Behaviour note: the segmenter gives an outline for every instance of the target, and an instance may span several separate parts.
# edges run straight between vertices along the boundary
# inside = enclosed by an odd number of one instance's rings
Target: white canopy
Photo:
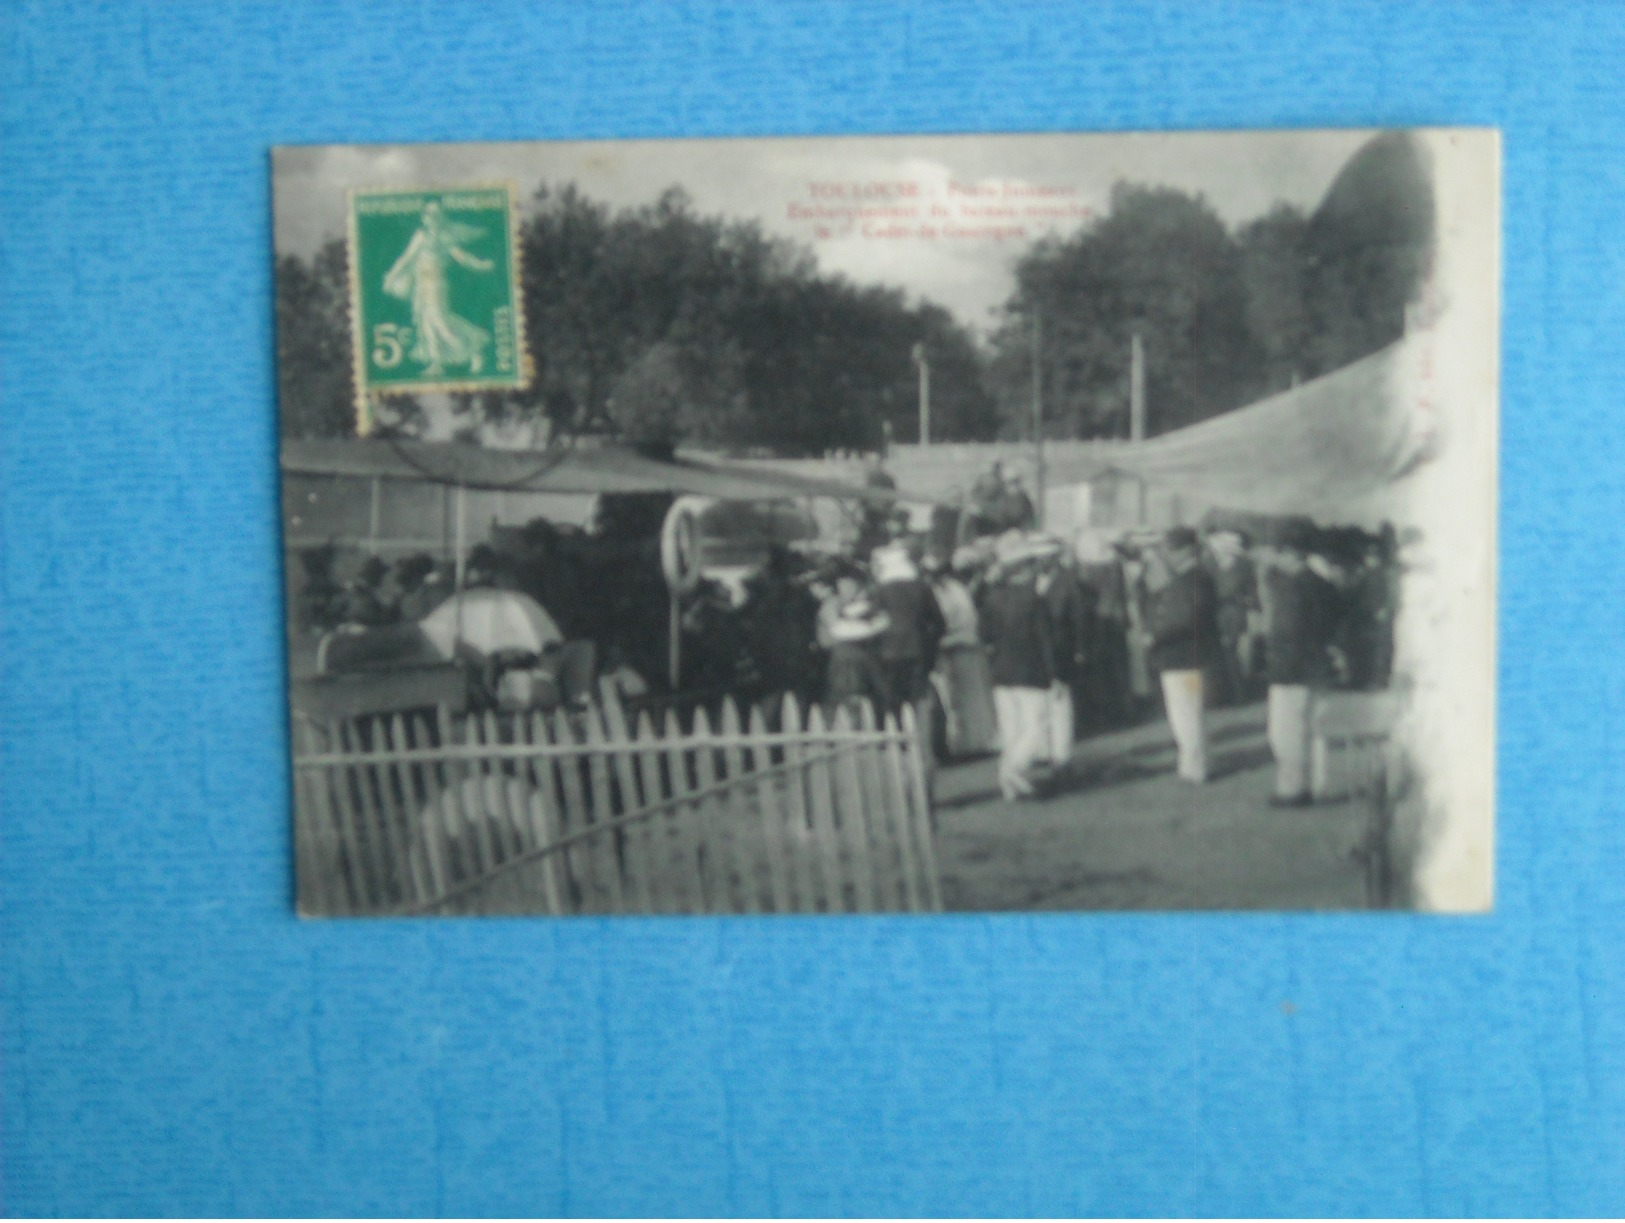
[[[1437,448],[1435,417],[1429,410],[1421,367],[1426,351],[1417,339],[1406,339],[1332,373],[1224,415],[1139,443],[1115,443],[1072,459],[1060,457],[1050,466],[1050,479],[1058,484],[1091,480],[1105,471],[1134,477],[1178,493],[1184,502],[1266,514],[1305,514],[1329,522],[1406,521],[1411,478]]]

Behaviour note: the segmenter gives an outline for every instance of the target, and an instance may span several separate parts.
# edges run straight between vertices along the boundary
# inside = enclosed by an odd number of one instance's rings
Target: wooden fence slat
[[[469,838],[474,847],[473,876],[484,875],[500,864],[497,820],[493,818],[487,788],[488,770],[492,762],[483,749],[488,746],[485,740],[483,721],[477,713],[471,713],[463,719],[465,741],[482,749],[469,767],[465,779],[458,785],[466,822],[464,836]]]
[[[672,817],[674,829],[675,851],[678,866],[674,874],[674,884],[678,889],[678,902],[683,912],[704,913],[709,910],[710,900],[702,867],[700,846],[702,841],[701,817],[699,803],[688,802],[674,808]],[[681,730],[675,709],[667,708],[664,725],[668,779],[672,798],[695,793],[689,767],[690,757],[680,745]]]
[[[772,912],[782,914],[792,911],[788,879],[788,849],[784,815],[780,800],[782,781],[778,774],[769,773],[757,782],[757,818],[762,830],[761,843],[766,860]],[[755,749],[757,758],[753,762],[760,773],[771,768],[770,738],[764,713],[760,706],[754,706],[750,718],[750,732],[764,745]]]
[[[354,799],[350,784],[350,765],[346,763],[327,767],[323,772],[329,798],[339,852],[338,860],[341,864],[350,899],[351,910],[356,913],[368,913],[373,905],[370,882],[370,870],[366,858],[364,841],[359,832],[359,819],[353,810]],[[330,739],[342,759],[347,761],[353,758],[343,719],[332,721],[329,727]]]
[[[316,832],[315,797],[313,782],[314,770],[299,765],[298,761],[307,754],[310,745],[305,717],[295,712],[289,721],[289,739],[295,762],[292,779],[294,792],[293,821],[293,847],[295,859],[295,910],[302,916],[320,915],[330,909],[328,892],[321,870],[321,850]]]
[[[645,855],[644,870],[648,888],[649,906],[647,912],[677,912],[671,876],[674,823],[678,813],[674,812],[647,820],[643,847]],[[648,712],[644,711],[638,715],[635,734],[637,770],[642,804],[647,806],[663,801],[668,797],[661,783],[661,766],[654,727]]]
[[[292,834],[295,865],[294,894],[296,912],[302,915],[318,915],[327,908],[325,893],[320,875],[320,857],[313,822],[312,770],[295,767],[292,778],[294,794]],[[303,733],[295,721],[289,730],[297,759],[299,741]]]
[[[337,914],[354,911],[353,895],[344,872],[343,851],[331,789],[330,769],[322,767],[304,770],[308,779],[309,821],[313,843],[313,856],[317,863],[313,889],[323,902],[322,911]],[[295,717],[296,735],[310,745],[314,752],[326,752],[332,747],[328,732],[310,719]]]
[[[453,886],[470,867],[467,860],[472,848],[464,846],[460,840],[465,834],[465,817],[461,788],[468,758],[449,755],[438,761],[435,771],[436,786],[429,796],[426,819],[435,825],[443,870],[442,890]],[[456,721],[449,707],[437,706],[437,730],[440,743],[448,746],[461,744]]]
[[[922,907],[920,868],[908,792],[908,778],[904,756],[907,749],[894,739],[886,739],[878,749],[887,808],[890,814],[890,829],[896,841],[902,889],[902,903],[906,912],[919,912]],[[900,731],[900,725],[895,715],[887,714],[882,729],[888,732]]]
[[[608,747],[599,709],[590,705],[583,715],[589,752],[588,765],[591,793],[589,801],[591,823],[603,824],[615,814],[612,793],[610,764],[607,755]],[[611,829],[594,838],[597,861],[607,882],[610,913],[623,914],[628,911],[622,872],[622,833],[617,829]]]
[[[561,839],[573,831],[580,816],[571,806],[563,775],[571,763],[556,755],[548,755],[535,761],[541,786],[547,797],[546,811],[550,818],[551,836]],[[562,905],[566,913],[583,911],[588,886],[584,847],[570,845],[557,860]],[[538,744],[557,745],[558,720],[538,711],[534,716]]]
[[[855,906],[855,895],[849,888],[848,871],[844,868],[842,849],[835,825],[835,784],[833,764],[818,748],[818,741],[826,729],[823,712],[814,705],[808,714],[808,728],[813,745],[807,772],[814,839],[816,843],[823,897],[823,911],[830,913],[850,912]]]
[[[904,872],[899,851],[898,825],[885,781],[881,752],[883,727],[877,720],[880,714],[870,702],[864,700],[859,707],[857,721],[860,729],[876,735],[870,744],[855,749],[857,770],[861,785],[868,844],[875,874],[877,907],[883,911],[908,911],[907,899],[903,885]]]
[[[707,898],[707,913],[734,913],[728,870],[722,850],[727,833],[726,822],[726,808],[720,804],[715,753],[707,748],[696,751],[696,768],[698,785],[697,804],[697,821],[699,828],[700,868]],[[694,714],[696,735],[702,739],[709,733],[709,722],[704,708],[697,708]]]
[[[616,814],[633,810],[643,804],[636,775],[631,734],[614,684],[606,675],[599,684],[600,701],[607,732],[607,742],[619,789],[620,803],[613,809]],[[622,849],[624,873],[631,891],[634,911],[646,914],[653,911],[650,877],[653,844],[648,820],[636,826],[622,830],[618,838]]]
[[[532,820],[537,849],[553,844],[564,834],[556,797],[551,760],[533,758],[531,762],[531,779],[535,790],[532,799]],[[551,854],[545,864],[544,878],[551,912],[557,916],[570,912],[570,895],[568,879],[568,851],[562,854]],[[527,744],[540,746],[549,742],[546,722],[541,712],[535,710],[525,719]]]
[[[363,808],[370,823],[369,834],[377,836],[378,874],[381,884],[381,908],[386,910],[402,904],[408,890],[405,852],[406,840],[401,824],[394,816],[394,804],[390,801],[391,771],[387,753],[386,717],[378,716],[352,723],[353,741],[361,742],[363,729],[369,732],[364,738],[377,749],[382,740],[382,750],[366,754],[354,769]]]
[[[873,866],[869,852],[867,820],[863,807],[863,797],[853,752],[844,752],[834,760],[838,804],[837,825],[852,868],[857,912],[870,913],[875,912],[875,895]],[[838,731],[852,728],[853,719],[848,707],[842,706],[835,711],[834,726]]]
[[[760,807],[749,802],[746,778],[747,774],[744,751],[739,744],[743,729],[737,705],[731,697],[725,697],[722,706],[722,733],[729,745],[724,748],[728,785],[723,793],[723,809],[726,814],[726,860],[730,862],[737,881],[737,894],[742,912],[755,915],[761,911],[759,871],[755,849],[760,842]]]
[[[353,761],[356,750],[352,744],[349,720],[341,719],[335,724],[335,735],[339,748],[353,762],[330,769],[339,820],[340,837],[348,864],[356,912],[374,912],[383,907],[384,903],[377,873],[377,856],[372,843],[377,834],[369,835],[356,786],[356,768]]]
[[[807,782],[803,751],[799,739],[801,731],[801,714],[799,705],[793,694],[786,694],[781,704],[781,731],[784,739],[785,773],[785,809],[786,841],[791,858],[792,912],[815,913],[818,909],[818,892],[816,850],[807,810]]]
[[[941,912],[942,902],[928,789],[920,755],[922,739],[912,707],[905,705],[901,711],[900,723],[905,735],[905,751],[909,757],[909,770],[912,820],[921,854],[927,911]]]
[[[522,838],[523,852],[535,854],[555,842],[556,834],[551,818],[552,795],[543,778],[537,775],[537,762],[534,758],[526,762],[520,776],[526,788],[525,832]],[[561,916],[564,912],[560,875],[561,871],[560,854],[555,853],[544,856],[539,863],[544,902],[550,915]],[[539,740],[545,742],[545,730],[542,726],[539,714],[532,715],[521,712],[514,717],[515,742],[533,747]]]
[[[483,754],[476,766],[476,780],[473,788],[474,802],[485,831],[485,845],[490,869],[494,870],[508,860],[508,829],[507,806],[503,770],[508,761]],[[493,714],[473,712],[469,718],[471,731],[482,748],[500,746],[500,735],[495,727]]]
[[[533,773],[534,758],[522,757],[505,764],[515,787],[512,794],[513,806],[515,856],[523,856],[534,852],[542,847],[532,795],[536,789]],[[530,718],[526,712],[515,712],[504,719],[504,740],[517,747],[530,747]]]
[[[475,858],[474,839],[470,830],[476,819],[467,802],[466,789],[474,756],[448,757],[441,772],[442,789],[431,800],[442,829],[442,844],[445,851],[446,887],[453,886],[483,868]],[[448,744],[469,744],[467,719],[456,720],[446,706],[438,708],[442,743]]]
[[[585,763],[582,756],[559,758],[558,767],[565,796],[564,810],[569,813],[569,832],[578,832],[592,823],[581,772]],[[598,848],[590,843],[582,845],[576,867],[577,877],[580,882],[583,912],[604,912],[608,905],[608,885],[601,878]],[[555,743],[576,743],[577,739],[568,714],[560,709],[555,713],[553,723]]]
[[[415,903],[424,898],[419,895],[417,873],[414,868],[415,830],[414,819],[416,808],[409,767],[398,759],[395,749],[408,747],[402,714],[379,716],[374,721],[374,741],[381,741],[390,761],[386,764],[381,761],[376,765],[379,791],[386,819],[396,831],[394,841],[397,847],[393,861],[398,888],[392,904]]]
[[[560,831],[567,836],[578,832],[584,827],[585,803],[580,784],[583,759],[578,755],[553,755],[550,760],[559,801]],[[576,912],[594,913],[598,888],[596,871],[589,844],[575,844],[566,852],[567,876],[571,879]],[[555,747],[574,746],[573,728],[566,710],[558,709],[547,720],[550,743]]]
[[[424,843],[427,873],[434,894],[439,895],[449,888],[454,861],[450,839],[446,797],[452,780],[451,766],[431,759],[419,765],[421,805],[415,818]],[[449,743],[450,726],[449,715],[438,706],[435,715],[423,718],[419,724],[419,742],[428,745]]]
[[[493,838],[500,861],[506,862],[523,852],[523,825],[525,818],[522,787],[516,783],[517,766],[523,762],[492,759],[487,764],[487,781],[482,783],[487,792],[487,804],[492,808]],[[494,711],[486,711],[483,716],[484,741],[493,746],[501,746],[503,741],[502,728]]]

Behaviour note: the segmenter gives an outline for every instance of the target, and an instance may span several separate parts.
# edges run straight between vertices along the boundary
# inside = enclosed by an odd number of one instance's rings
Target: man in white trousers
[[[1151,667],[1159,674],[1168,719],[1178,752],[1177,775],[1183,780],[1199,786],[1209,779],[1205,711],[1206,689],[1203,672],[1215,666],[1218,654],[1217,598],[1212,578],[1201,565],[1197,535],[1188,527],[1174,527],[1165,535],[1160,566],[1154,559],[1148,567],[1146,622]]]
[[[1263,574],[1261,590],[1265,619],[1268,690],[1267,738],[1277,766],[1272,806],[1306,806],[1312,802],[1310,766],[1312,724],[1317,690],[1324,687],[1329,674],[1328,648],[1331,639],[1334,593],[1329,584],[1310,569],[1306,561],[1310,532],[1306,525],[1294,524],[1288,527]]]
[[[996,566],[979,600],[979,631],[990,652],[990,667],[1001,752],[998,776],[1001,792],[1007,801],[1031,796],[1034,792],[1033,768],[1050,755],[1049,696],[1055,674],[1053,637],[1045,603],[1037,588],[1037,564],[1049,550],[1012,532],[1000,541]]]
[[[1056,539],[1049,554],[1040,560],[1041,570],[1037,588],[1045,603],[1052,632],[1055,677],[1050,687],[1048,705],[1048,740],[1050,761],[1056,768],[1065,769],[1072,757],[1076,738],[1075,725],[1074,690],[1083,678],[1092,609],[1088,604],[1069,549]]]

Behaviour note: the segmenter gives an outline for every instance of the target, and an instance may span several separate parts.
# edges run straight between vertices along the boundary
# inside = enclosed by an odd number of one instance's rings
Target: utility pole
[[[1042,382],[1041,349],[1041,317],[1039,307],[1035,301],[1033,309],[1031,343],[1032,375],[1032,417],[1036,472],[1036,490],[1035,505],[1039,527],[1043,526],[1045,499],[1045,467],[1043,443]]]
[[[1146,422],[1144,350],[1140,333],[1136,331],[1131,334],[1130,405],[1130,437],[1133,442],[1145,441]]]
[[[925,345],[923,342],[913,345],[911,356],[919,371],[919,442],[922,447],[930,445],[930,366]]]
[[[1136,330],[1131,335],[1130,402],[1130,441],[1138,444],[1146,439],[1145,367],[1143,344],[1140,332]],[[1146,482],[1142,478],[1138,480],[1138,522],[1143,525],[1146,521],[1148,508]]]

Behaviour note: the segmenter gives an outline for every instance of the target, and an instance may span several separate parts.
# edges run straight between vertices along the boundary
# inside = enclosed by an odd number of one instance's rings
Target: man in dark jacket
[[[1043,559],[1038,588],[1050,617],[1054,650],[1055,679],[1050,688],[1048,722],[1051,761],[1059,767],[1071,759],[1076,737],[1075,692],[1082,683],[1093,623],[1093,606],[1096,596],[1080,582],[1075,564],[1058,543],[1051,555]]]
[[[1166,534],[1163,551],[1164,572],[1154,579],[1149,594],[1146,625],[1151,667],[1159,674],[1169,723],[1178,751],[1177,776],[1196,785],[1208,780],[1204,671],[1216,664],[1218,651],[1217,599],[1211,577],[1201,565],[1197,537],[1191,529],[1177,526]]]
[[[1252,676],[1251,630],[1259,606],[1256,570],[1247,552],[1247,539],[1236,531],[1216,531],[1209,540],[1213,558],[1212,572],[1218,600],[1218,627],[1221,651],[1222,700],[1228,704],[1239,704],[1249,699]]]
[[[946,626],[933,590],[919,572],[917,559],[906,546],[898,544],[876,551],[871,565],[875,583],[874,602],[889,619],[889,626],[879,643],[879,654],[888,676],[892,712],[898,712],[905,703],[919,704],[929,696],[930,676]]]
[[[1309,765],[1315,694],[1329,679],[1328,649],[1335,616],[1333,588],[1307,566],[1307,533],[1293,529],[1284,537],[1261,581],[1265,620],[1267,668],[1269,682],[1267,737],[1278,768],[1272,805],[1299,806],[1311,802]]]
[[[1017,536],[1001,543],[997,568],[979,598],[979,631],[990,652],[990,665],[1001,750],[998,775],[1001,791],[1006,800],[1029,796],[1035,791],[1029,770],[1049,754],[1048,714],[1049,690],[1055,678],[1055,654],[1050,617],[1036,585],[1039,550]]]

